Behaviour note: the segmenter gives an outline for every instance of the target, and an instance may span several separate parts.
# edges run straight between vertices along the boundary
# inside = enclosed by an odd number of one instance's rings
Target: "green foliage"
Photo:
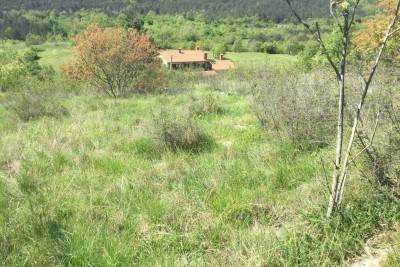
[[[266,42],[262,44],[260,48],[262,52],[264,52],[268,54],[278,54],[278,50],[277,46],[275,42]]]
[[[290,17],[290,12],[280,0],[271,0],[264,2],[252,0],[245,2],[237,0],[225,1],[205,0],[201,1],[187,0],[164,1],[154,0],[149,0],[145,2],[136,1],[118,0],[114,1],[106,0],[92,1],[94,0],[78,1],[59,1],[42,0],[38,1],[30,0],[24,2],[24,9],[29,10],[68,10],[97,9],[106,13],[111,13],[110,9],[118,14],[122,13],[128,16],[133,16],[139,13],[145,14],[152,10],[162,14],[174,14],[179,13],[184,14],[187,19],[194,21],[204,20],[211,21],[217,21],[221,18],[232,17],[240,17],[259,15],[253,20],[272,20],[276,22],[280,22],[286,20]],[[312,1],[306,0],[301,3],[294,2],[295,7],[303,17],[328,17],[329,13],[322,0]],[[8,0],[4,0],[2,4],[4,10],[20,9],[19,2]],[[29,22],[30,17],[27,17]]]
[[[297,67],[304,70],[308,70],[308,71],[312,69],[318,65],[317,61],[318,59],[316,56],[319,50],[319,45],[315,42],[309,42],[305,44],[305,48],[304,49],[299,55],[299,59],[297,63]]]
[[[49,66],[40,66],[38,62],[39,57],[37,51],[31,49],[26,51],[21,55],[11,51],[10,52],[6,51],[7,52],[0,53],[0,89],[4,92],[10,90],[14,90],[21,86],[23,80],[26,76],[30,76],[37,77],[42,80],[48,80],[52,79],[55,74],[55,72],[53,68]]]
[[[116,12],[112,14],[98,10],[82,10],[65,12],[49,11],[11,11],[2,13],[3,18],[3,28],[7,28],[8,23],[12,25],[2,38],[25,40],[29,44],[37,44],[46,40],[50,42],[63,42],[72,38],[83,31],[91,24],[96,23],[102,27],[114,27],[133,28],[148,31],[157,45],[162,49],[176,48],[193,49],[196,45],[200,45],[202,49],[212,51],[214,57],[229,51],[242,51],[265,52],[265,49],[260,46],[264,43],[275,43],[277,47],[275,53],[284,53],[297,54],[301,49],[301,44],[312,38],[304,32],[301,25],[287,24],[278,25],[262,20],[258,16],[238,18],[234,17],[219,17],[217,21],[206,20],[201,12],[187,13],[182,13],[173,15],[152,13],[131,15]],[[330,30],[327,21],[321,21],[322,34]],[[23,18],[24,23],[11,23],[17,18]],[[291,45],[291,49],[285,48]]]
[[[232,46],[232,51],[235,52],[244,52],[245,50],[245,49],[243,45],[243,40],[239,37],[237,38],[236,38]]]
[[[287,43],[284,49],[285,53],[286,54],[293,55],[297,55],[303,51],[305,47],[305,44],[303,43]]]
[[[317,42],[313,41],[309,41],[303,44],[304,48],[298,50],[299,54],[299,60],[298,67],[304,70],[310,70],[314,68],[317,68],[329,66],[329,62],[326,58],[322,49]],[[339,27],[335,27],[328,33],[324,37],[324,43],[326,48],[332,59],[335,64],[339,64],[341,56],[342,50],[341,29]],[[349,56],[346,59],[350,62],[353,58]],[[289,51],[285,52],[289,54]]]
[[[328,34],[324,40],[327,51],[328,51],[335,63],[339,64],[338,63],[341,57],[342,49],[342,42],[341,38],[342,33],[340,28],[336,27],[330,34]],[[322,54],[322,52],[320,49],[319,53]]]
[[[5,99],[2,104],[7,108],[15,112],[16,115],[23,121],[35,120],[45,116],[59,118],[70,114],[69,113],[65,106],[61,104],[61,99],[58,92],[53,90],[55,88],[50,88],[33,79],[28,79],[23,82],[25,83],[24,88],[17,91],[9,92],[5,97]]]
[[[220,97],[214,93],[210,92],[206,92],[208,93],[204,93],[199,96],[194,96],[193,99],[193,103],[191,107],[191,110],[195,116],[205,116],[211,114],[222,114],[224,111]]]
[[[4,92],[11,88],[15,88],[18,87],[20,77],[26,72],[25,67],[22,62],[18,61],[18,57],[16,53],[5,52],[7,53],[0,53],[0,59],[1,63],[0,68],[0,89]]]
[[[227,44],[223,43],[221,44],[217,44],[213,46],[211,50],[214,58],[218,58],[221,54],[224,55],[228,50],[228,48]]]
[[[30,33],[28,33],[25,38],[25,42],[27,46],[31,46],[43,44],[46,41],[41,36]]]

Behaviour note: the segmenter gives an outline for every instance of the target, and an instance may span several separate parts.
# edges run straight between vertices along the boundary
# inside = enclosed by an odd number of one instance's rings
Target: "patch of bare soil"
[[[365,247],[365,251],[363,255],[359,258],[355,259],[351,264],[348,265],[351,267],[379,267],[386,259],[389,252],[389,249],[379,246],[386,238],[386,234],[382,234],[368,240],[366,243]]]

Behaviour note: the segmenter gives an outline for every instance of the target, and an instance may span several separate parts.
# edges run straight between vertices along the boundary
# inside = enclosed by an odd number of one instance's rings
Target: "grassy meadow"
[[[281,54],[271,54],[252,52],[243,52],[239,53],[235,52],[226,52],[225,58],[232,60],[236,65],[242,68],[246,68],[246,66],[253,66],[265,65],[269,67],[286,66],[294,65],[298,57],[294,56]],[[46,65],[51,65],[57,70],[63,62],[66,62],[72,59],[71,46],[73,45],[69,42],[59,42],[55,43],[47,43],[40,45],[32,46],[37,50],[40,57],[39,64]],[[30,49],[26,44],[21,42],[16,44],[5,44],[6,48],[22,53]],[[212,51],[206,51],[210,56]]]
[[[21,121],[12,110],[0,105],[0,266],[343,266],[362,254],[365,242],[378,233],[392,229],[400,220],[398,203],[387,203],[386,199],[368,195],[369,189],[357,180],[350,181],[349,188],[352,192],[349,203],[341,214],[329,221],[324,218],[328,196],[326,172],[321,165],[321,158],[330,159],[332,147],[319,150],[303,150],[288,141],[280,141],[273,133],[273,129],[262,128],[252,110],[250,91],[252,81],[251,72],[294,63],[296,58],[291,56],[250,53],[229,53],[225,56],[239,65],[237,70],[210,77],[196,76],[180,86],[186,89],[164,94],[137,94],[127,98],[113,99],[89,89],[72,86],[58,78],[49,85],[58,94],[62,104],[68,111],[68,116],[56,117],[45,116],[37,120]],[[188,112],[202,137],[199,148],[194,150],[167,146],[158,131],[168,118],[180,118]],[[56,68],[71,56],[68,43],[42,45],[40,64],[50,64]],[[258,69],[246,72],[244,62],[254,62],[265,61]],[[396,266],[399,260],[395,253],[388,261],[388,266]],[[181,134],[172,127],[172,133]],[[183,72],[176,75],[188,75]]]
[[[72,59],[72,55],[71,50],[72,44],[69,42],[56,42],[52,43],[44,43],[46,44],[31,46],[38,51],[38,55],[40,58],[39,63],[43,65],[52,65],[57,71],[61,64],[68,61]],[[20,54],[22,54],[32,48],[28,46],[23,42],[18,42],[16,43],[8,43],[4,44],[4,49],[15,51]]]

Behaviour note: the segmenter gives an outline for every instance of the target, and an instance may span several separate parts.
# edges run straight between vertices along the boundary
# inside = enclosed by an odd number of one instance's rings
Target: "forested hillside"
[[[157,13],[167,14],[182,13],[194,11],[204,11],[205,19],[210,20],[216,20],[222,17],[232,16],[236,17],[251,16],[257,15],[264,20],[271,20],[276,22],[280,22],[291,17],[286,4],[281,0],[266,0],[262,1],[256,0],[250,0],[246,1],[238,0],[166,0],[163,1],[159,0],[94,0],[2,0],[0,5],[2,10],[19,9],[32,9],[47,10],[51,9],[60,10],[78,10],[82,8],[98,8],[111,13],[115,11],[122,12],[128,15],[139,13],[146,13],[151,10]],[[325,0],[293,0],[294,4],[299,12],[305,17],[327,17],[329,14],[329,10]]]

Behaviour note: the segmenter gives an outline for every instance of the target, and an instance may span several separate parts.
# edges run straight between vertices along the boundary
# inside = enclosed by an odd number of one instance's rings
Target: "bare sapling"
[[[347,142],[347,148],[343,150],[344,136],[345,131],[344,126],[345,101],[347,92],[345,81],[347,73],[347,57],[349,53],[349,40],[351,28],[354,26],[354,19],[361,0],[352,1],[346,0],[331,0],[330,5],[331,13],[341,32],[341,42],[342,50],[338,64],[334,63],[331,55],[327,49],[322,37],[318,23],[314,30],[302,19],[293,7],[290,0],[285,0],[297,20],[312,34],[314,38],[319,44],[324,54],[335,74],[338,84],[338,102],[337,119],[336,142],[336,148],[331,185],[329,202],[327,212],[327,218],[331,217],[334,212],[339,209],[342,202],[349,168],[351,163],[355,162],[356,158],[368,149],[372,144],[378,123],[376,123],[369,143],[358,153],[353,157],[351,156],[355,138],[357,134],[357,128],[361,119],[362,111],[370,86],[380,62],[387,43],[389,39],[399,29],[394,29],[399,16],[400,0],[398,1],[390,23],[382,40],[375,60],[370,70],[367,78],[364,78],[364,84],[358,105],[354,115],[354,120],[351,129],[349,138],[346,138]]]

